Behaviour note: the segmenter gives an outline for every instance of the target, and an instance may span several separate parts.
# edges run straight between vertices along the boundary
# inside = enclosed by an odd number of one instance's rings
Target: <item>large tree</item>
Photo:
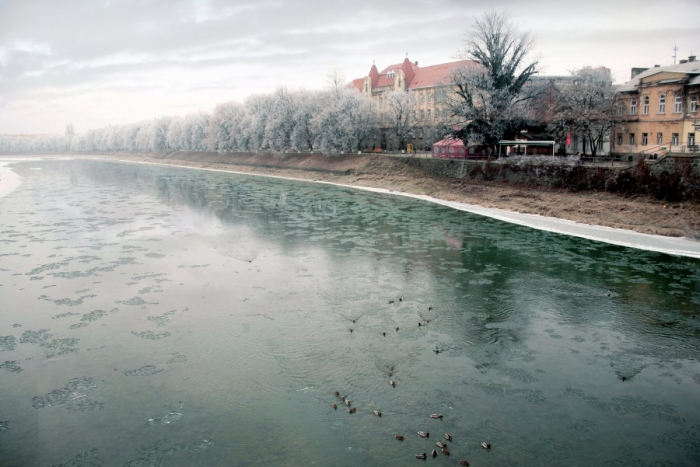
[[[529,83],[531,77],[539,72],[537,59],[530,59],[534,46],[532,33],[518,30],[505,12],[490,11],[475,20],[467,36],[463,50],[456,55],[459,59],[472,60],[476,64],[458,68],[453,75],[454,92],[449,100],[449,106],[453,116],[458,118],[463,122],[455,134],[468,144],[473,143],[482,144],[494,148],[500,139],[512,138],[524,127],[526,120],[525,103],[537,95],[537,87]]]
[[[584,155],[589,147],[591,155],[595,157],[600,146],[604,143],[609,141],[610,133],[615,122],[615,114],[614,110],[615,96],[610,70],[606,68],[594,68],[588,66],[572,71],[573,82],[569,85],[565,85],[561,88],[556,102],[554,118],[548,126],[550,133],[556,134],[571,133],[581,136],[587,144],[584,144]]]

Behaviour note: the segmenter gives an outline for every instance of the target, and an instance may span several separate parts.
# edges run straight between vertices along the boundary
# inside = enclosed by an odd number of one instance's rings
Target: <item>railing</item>
[[[656,145],[639,152],[639,155],[646,159],[652,159],[656,160],[660,157],[663,157],[669,152],[670,144],[662,144],[660,145]]]

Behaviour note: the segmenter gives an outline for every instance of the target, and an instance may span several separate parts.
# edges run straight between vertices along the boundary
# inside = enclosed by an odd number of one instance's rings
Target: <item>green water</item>
[[[458,465],[461,458],[473,465],[700,465],[700,262],[540,232],[417,201],[296,182],[190,170],[82,161],[16,163],[12,168],[24,178],[21,186],[0,202],[0,466],[357,466],[419,465],[414,454],[428,452],[430,465]],[[444,433],[451,433],[450,456],[429,457]],[[348,397],[358,412],[350,414],[334,391]],[[419,438],[416,431],[429,431],[430,438]],[[488,452],[478,445],[483,441],[493,445]]]

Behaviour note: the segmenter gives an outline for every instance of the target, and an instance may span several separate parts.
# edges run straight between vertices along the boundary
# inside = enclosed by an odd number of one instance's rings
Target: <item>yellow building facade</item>
[[[677,65],[664,67],[657,66],[650,69],[633,69],[632,79],[618,88],[618,98],[616,102],[617,122],[613,131],[613,152],[620,154],[642,154],[647,155],[671,153],[697,153],[698,114],[700,94],[700,63],[692,56]]]

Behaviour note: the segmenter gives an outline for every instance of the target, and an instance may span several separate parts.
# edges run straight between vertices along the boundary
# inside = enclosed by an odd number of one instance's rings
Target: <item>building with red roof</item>
[[[422,149],[429,146],[435,139],[442,139],[443,134],[438,134],[440,128],[444,128],[449,122],[449,117],[444,100],[447,91],[452,85],[452,77],[455,70],[466,67],[480,66],[476,62],[469,60],[463,60],[422,67],[406,58],[403,62],[387,66],[381,71],[373,64],[367,76],[355,79],[351,82],[350,87],[356,89],[365,95],[374,99],[381,110],[383,106],[383,93],[396,90],[415,93],[415,100],[416,104],[412,121],[415,128],[413,142],[415,146]],[[381,147],[385,149],[390,146],[383,136]]]

